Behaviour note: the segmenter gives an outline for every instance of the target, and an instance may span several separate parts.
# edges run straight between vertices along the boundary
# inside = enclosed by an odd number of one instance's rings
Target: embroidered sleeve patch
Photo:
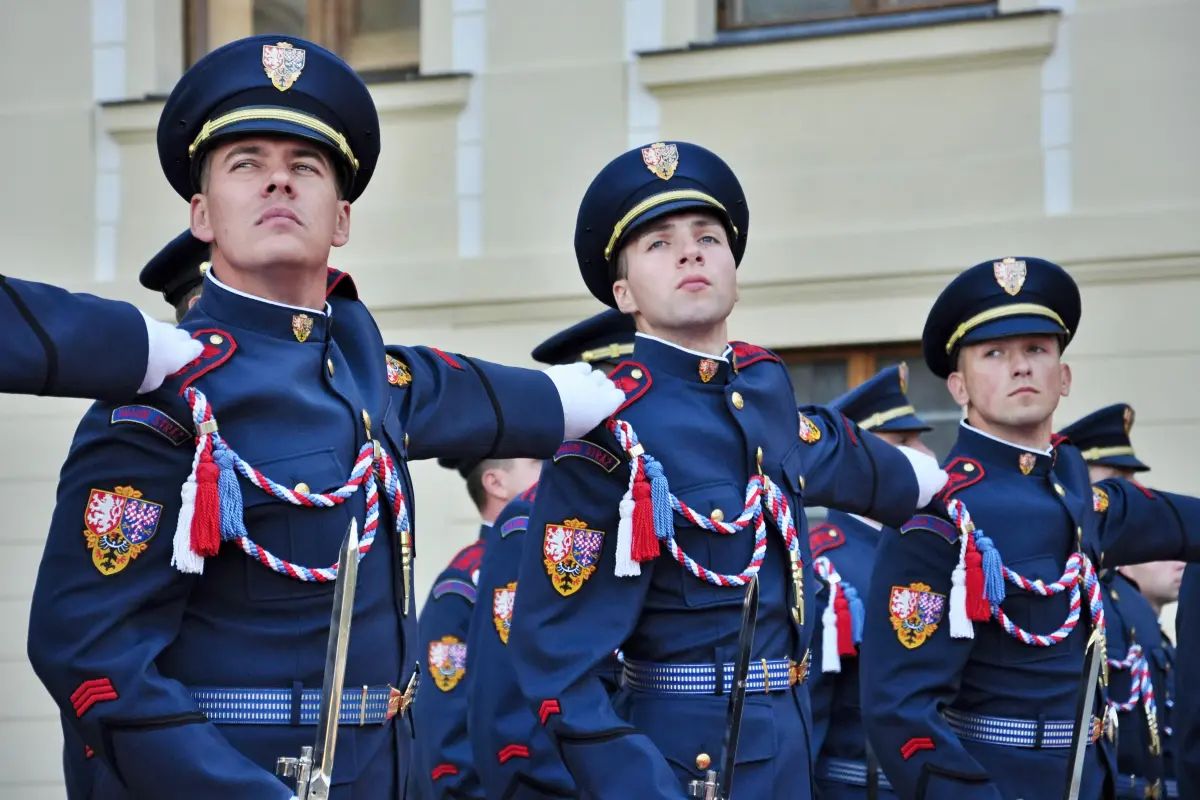
[[[905,534],[916,530],[932,532],[952,544],[958,541],[959,533],[953,524],[940,518],[929,515],[916,515],[900,527],[900,533]]]
[[[432,592],[433,599],[439,599],[449,594],[456,594],[466,599],[469,603],[475,604],[477,596],[477,589],[472,583],[458,578],[449,578],[436,583]]]
[[[502,524],[500,531],[502,539],[514,533],[527,531],[529,523],[529,516],[514,516]]]
[[[143,494],[131,486],[118,486],[112,491],[91,489],[85,513],[85,529],[83,533],[92,552],[92,561],[98,571],[107,576],[120,572],[147,547],[147,543],[155,534],[163,509],[162,505],[141,499]]]
[[[390,355],[386,355],[387,380],[389,384],[399,387],[408,386],[412,381],[412,376],[408,366],[396,358]]]
[[[127,405],[114,409],[111,415],[110,425],[115,425],[123,423],[131,423],[143,426],[159,434],[176,446],[180,446],[192,440],[191,433],[171,417],[158,409],[147,405]]]
[[[116,700],[120,697],[111,682],[107,677],[85,680],[71,695],[70,700],[77,717],[81,718],[85,713],[98,703]]]
[[[892,624],[900,642],[906,649],[914,649],[923,644],[937,629],[942,617],[946,599],[945,595],[933,592],[930,586],[922,583],[912,583],[907,587],[892,586],[889,604],[889,611]]]
[[[545,566],[555,590],[563,596],[570,596],[579,590],[583,584],[595,571],[603,546],[604,532],[587,528],[587,523],[577,519],[570,519],[561,524],[546,524],[543,547]]]
[[[801,440],[810,445],[815,443],[821,439],[821,431],[814,422],[802,413],[798,413],[799,421],[799,436]]]
[[[430,642],[428,650],[428,663],[430,672],[436,684],[441,691],[448,692],[455,688],[465,674],[467,645],[455,636],[444,636],[439,641]]]
[[[512,614],[518,582],[514,581],[503,587],[495,588],[493,600],[493,623],[502,642],[507,646],[512,619]]]
[[[620,461],[617,456],[597,444],[584,440],[565,440],[553,457],[553,461],[557,462],[563,458],[574,457],[583,459],[592,462],[607,472],[611,472],[619,465]]]
[[[822,524],[813,528],[809,533],[811,555],[814,559],[827,551],[842,545],[846,540],[843,532],[838,528],[830,524]]]
[[[1096,512],[1103,513],[1107,511],[1109,507],[1109,496],[1106,490],[1097,486],[1093,486],[1092,490],[1093,496],[1093,507]]]

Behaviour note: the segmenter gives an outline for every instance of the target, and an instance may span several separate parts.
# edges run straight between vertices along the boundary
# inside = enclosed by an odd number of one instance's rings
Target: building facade
[[[380,112],[383,152],[370,188],[354,206],[351,244],[333,254],[332,264],[353,274],[388,341],[425,344],[516,364],[530,364],[529,349],[548,334],[599,309],[579,280],[571,245],[577,203],[595,171],[624,148],[672,137],[694,141],[722,154],[740,175],[755,213],[731,335],[785,353],[802,400],[825,401],[897,359],[912,368],[910,396],[938,426],[932,444],[944,454],[961,413],[921,363],[917,346],[925,314],[939,288],[962,267],[993,257],[1039,255],[1067,266],[1083,287],[1086,314],[1069,356],[1076,386],[1060,411],[1062,425],[1101,405],[1122,401],[1138,409],[1134,440],[1156,486],[1195,493],[1200,475],[1189,454],[1200,451],[1200,416],[1191,400],[1200,386],[1200,155],[1199,59],[1200,6],[1190,0],[995,0],[59,0],[4,14],[0,68],[0,140],[9,144],[0,234],[8,249],[4,272],[125,299],[167,320],[171,311],[136,283],[144,260],[187,225],[187,207],[163,180],[154,145],[161,103],[187,63],[224,42],[252,33],[303,35],[336,49],[367,77]],[[0,786],[31,800],[62,797],[57,713],[24,658],[28,605],[62,458],[85,403],[2,397],[0,495],[9,511],[0,544],[9,577],[0,596],[0,678],[12,698],[0,712]],[[458,475],[421,463],[413,469],[418,488],[418,594],[478,526]]]

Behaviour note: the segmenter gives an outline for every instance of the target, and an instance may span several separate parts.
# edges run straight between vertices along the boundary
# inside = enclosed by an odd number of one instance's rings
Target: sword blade
[[[313,755],[313,766],[307,798],[322,800],[328,797],[333,769],[344,680],[357,579],[359,539],[356,520],[352,520],[340,548],[324,674],[319,709],[316,742]]]
[[[1077,698],[1077,710],[1072,737],[1069,762],[1068,777],[1064,796],[1065,800],[1078,800],[1080,794],[1087,747],[1091,739],[1093,709],[1096,688],[1100,672],[1101,660],[1104,656],[1100,632],[1093,629],[1088,641],[1085,662],[1085,668],[1081,676]]]
[[[719,777],[720,785],[718,793],[721,798],[730,798],[733,778],[736,761],[736,753],[740,732],[759,601],[759,588],[757,575],[750,578],[744,599],[738,653],[727,715],[727,723],[722,748],[722,771]]]

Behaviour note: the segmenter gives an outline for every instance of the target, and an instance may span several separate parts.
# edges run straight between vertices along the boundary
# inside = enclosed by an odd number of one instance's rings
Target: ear
[[[1061,389],[1060,393],[1062,397],[1068,397],[1070,393],[1072,378],[1071,368],[1067,363],[1060,364],[1061,376]]]
[[[348,243],[350,234],[350,225],[351,207],[349,201],[341,200],[338,204],[333,232],[332,247],[341,247]]]
[[[499,499],[503,501],[507,499],[507,494],[502,476],[499,469],[493,468],[484,471],[481,476],[481,484],[484,490],[488,495]]]
[[[970,401],[966,379],[962,372],[954,371],[947,379],[947,387],[956,404],[962,407],[966,407]]]
[[[633,314],[639,310],[636,300],[632,292],[627,279],[619,279],[613,283],[613,291],[615,300],[620,311],[626,314]]]
[[[206,196],[202,194],[195,194],[190,200],[190,227],[192,235],[199,240],[210,244],[214,242],[215,235],[209,215]]]

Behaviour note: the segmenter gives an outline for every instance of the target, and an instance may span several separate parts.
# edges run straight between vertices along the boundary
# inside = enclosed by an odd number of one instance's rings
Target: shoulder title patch
[[[619,465],[620,461],[618,457],[604,448],[590,441],[579,439],[565,440],[553,457],[553,461],[557,463],[560,459],[571,457],[580,458],[592,462],[607,472],[611,472]]]
[[[1095,512],[1104,513],[1109,509],[1109,496],[1106,490],[1097,486],[1092,486],[1093,500],[1093,505]]]
[[[730,343],[733,350],[734,362],[734,367],[739,370],[743,369],[752,364],[764,360],[779,362],[778,356],[764,348],[740,341],[735,341]]]
[[[902,535],[916,530],[932,532],[952,544],[958,541],[959,533],[953,524],[943,519],[930,515],[916,515],[907,522],[903,524],[899,530]]]
[[[477,590],[474,584],[459,578],[447,578],[436,583],[432,591],[432,597],[436,600],[450,594],[456,594],[466,599],[469,603],[474,604],[477,598]]]
[[[503,539],[514,533],[527,531],[529,523],[529,517],[524,515],[519,516],[515,516],[506,521],[501,525],[500,532],[501,538]]]
[[[843,545],[846,541],[844,533],[840,528],[828,523],[823,523],[813,528],[809,534],[811,557],[815,558],[827,551]]]
[[[930,585],[915,582],[906,587],[892,586],[889,602],[889,611],[892,624],[900,642],[906,649],[914,649],[925,643],[930,636],[936,631],[942,618],[946,596],[932,591]]]
[[[399,387],[408,386],[412,381],[412,376],[408,366],[390,354],[385,356],[386,360],[387,380],[389,384]]]
[[[128,405],[115,408],[111,414],[110,425],[116,425],[122,423],[131,423],[143,426],[161,435],[177,447],[192,441],[192,434],[179,423],[167,414],[156,408],[146,405]]]
[[[163,511],[162,505],[141,499],[143,494],[131,486],[118,486],[112,491],[93,489],[90,493],[85,514],[85,536],[96,569],[106,576],[120,572],[147,547],[148,541],[154,537]]]
[[[821,430],[814,422],[802,413],[798,413],[799,423],[799,438],[807,444],[813,444],[821,439]]]
[[[493,605],[493,623],[502,642],[507,646],[511,625],[513,608],[515,601],[515,595],[518,583],[514,580],[503,587],[494,588]]]
[[[960,456],[953,459],[944,469],[948,476],[948,481],[935,498],[944,503],[955,493],[977,483],[984,478],[984,471],[980,463],[972,459]]]
[[[560,524],[546,524],[543,549],[545,567],[555,589],[560,595],[569,596],[578,591],[586,580],[595,572],[603,546],[604,532],[587,528],[587,523],[577,519],[569,519]]]
[[[428,650],[428,663],[430,672],[436,684],[441,691],[448,692],[455,688],[465,674],[467,651],[467,645],[455,636],[443,636],[439,641],[430,642]]]

